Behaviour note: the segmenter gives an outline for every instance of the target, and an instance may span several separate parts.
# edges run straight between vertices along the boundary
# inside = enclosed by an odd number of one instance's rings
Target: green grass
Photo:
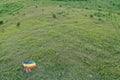
[[[1,15],[0,21],[4,22],[0,27],[0,80],[119,80],[120,78],[120,39],[120,17],[119,12],[120,14],[119,8],[120,0],[95,0],[97,3],[95,4],[94,0],[83,1],[68,1],[46,0],[11,0],[13,2],[2,0],[0,2],[1,9],[0,7],[0,17]],[[24,70],[22,64],[23,61],[29,61],[34,60],[37,64],[37,68],[31,71],[33,72],[27,74]],[[114,3],[114,6],[109,3],[108,2]],[[15,14],[10,16],[9,13]],[[7,5],[9,7],[3,7]]]
[[[2,15],[5,14],[3,15],[7,14],[11,14],[18,11],[19,10],[24,6],[19,3],[7,3],[2,5],[2,9],[0,11],[0,15]]]

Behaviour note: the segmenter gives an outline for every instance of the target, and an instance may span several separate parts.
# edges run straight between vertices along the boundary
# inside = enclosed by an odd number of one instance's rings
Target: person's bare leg
[[[28,70],[28,69],[25,69],[26,73],[30,72]]]
[[[28,69],[29,72],[31,72],[31,69]]]

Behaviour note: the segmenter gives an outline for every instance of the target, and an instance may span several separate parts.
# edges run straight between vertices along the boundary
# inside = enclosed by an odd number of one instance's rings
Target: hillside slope
[[[120,35],[120,0],[82,0],[78,1],[62,0],[7,0],[9,1],[4,0],[0,0],[0,80],[120,80]],[[23,61],[29,61],[34,60],[37,64],[37,68],[30,73],[25,73],[22,64]]]

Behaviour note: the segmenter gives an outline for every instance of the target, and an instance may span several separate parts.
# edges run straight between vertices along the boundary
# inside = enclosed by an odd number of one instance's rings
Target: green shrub
[[[120,25],[118,25],[118,28],[120,28]]]
[[[56,14],[53,13],[52,16],[53,18],[57,18]]]
[[[59,5],[59,7],[62,7],[62,5]]]
[[[98,18],[98,21],[103,21],[102,18]]]
[[[118,12],[117,15],[120,15],[120,12]]]
[[[93,18],[93,15],[91,13],[90,17]]]
[[[87,9],[86,10],[90,8],[86,7],[83,9]]]
[[[35,7],[38,8],[37,4]]]
[[[0,25],[4,24],[3,23],[3,21],[0,21]]]
[[[20,26],[20,22],[19,21],[16,25],[18,28]]]

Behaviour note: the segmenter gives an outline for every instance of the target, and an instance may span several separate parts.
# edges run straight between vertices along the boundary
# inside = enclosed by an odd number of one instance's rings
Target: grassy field
[[[6,0],[0,0],[0,80],[120,80],[120,0]],[[26,73],[23,68],[22,63],[24,61],[30,61],[33,60],[37,63],[37,68],[30,73]]]

